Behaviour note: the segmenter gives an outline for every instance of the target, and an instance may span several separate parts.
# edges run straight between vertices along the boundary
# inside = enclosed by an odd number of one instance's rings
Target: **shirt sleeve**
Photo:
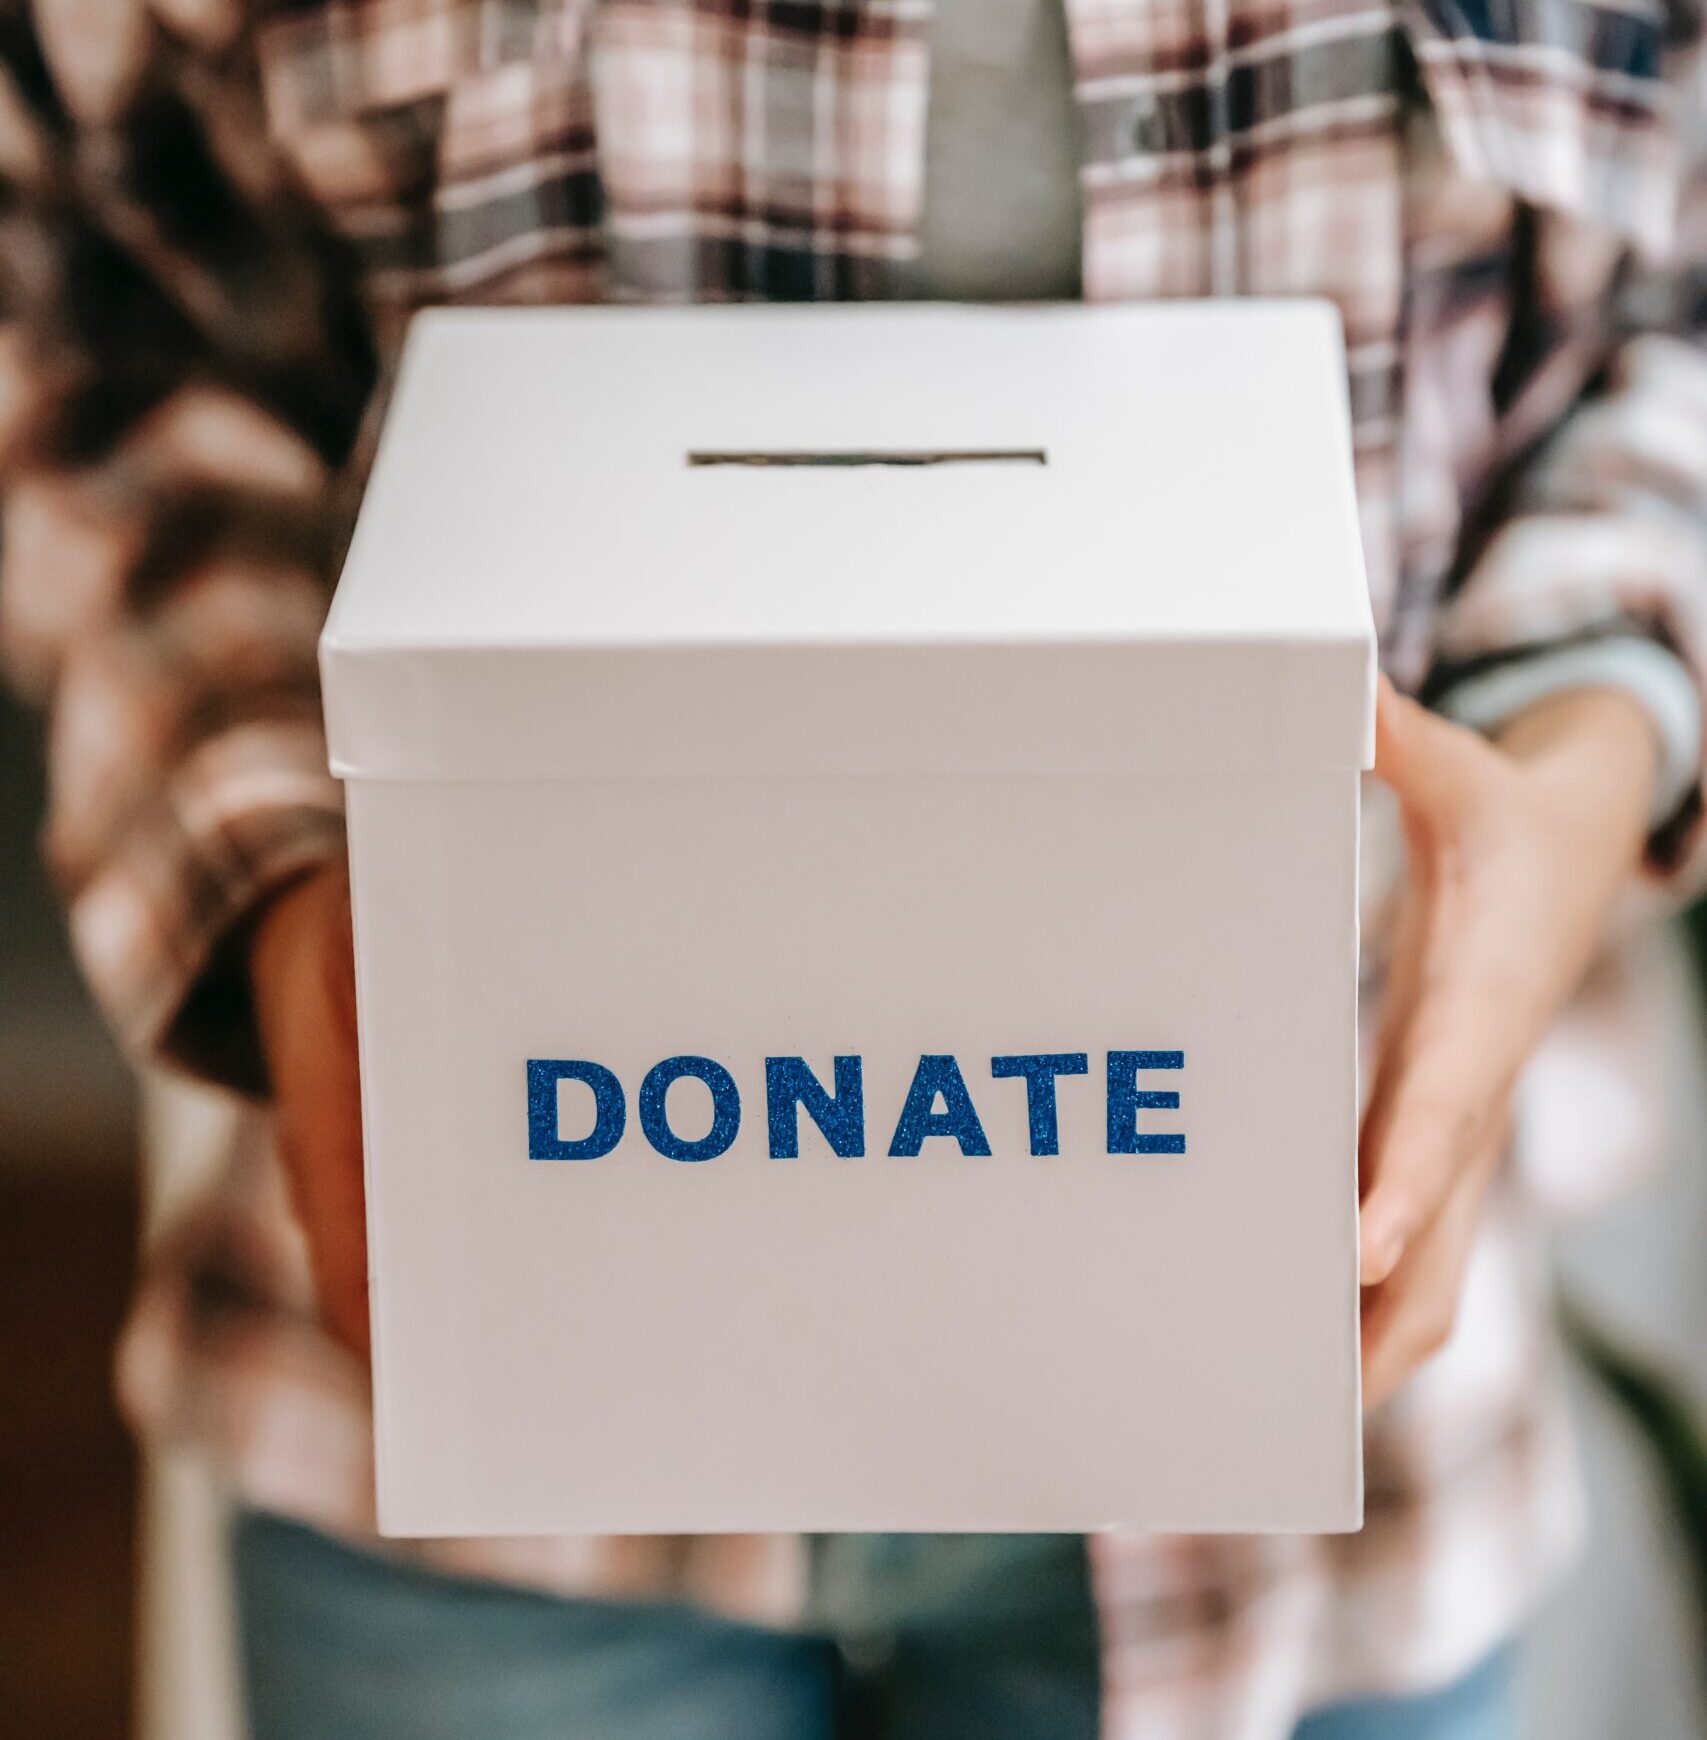
[[[247,921],[272,890],[342,851],[341,793],[327,772],[314,657],[346,517],[344,479],[376,373],[374,350],[354,265],[266,143],[252,64],[230,7],[194,0],[172,6],[169,30],[137,0],[41,0],[0,17],[0,570],[0,649],[13,682],[45,711],[50,779],[45,851],[67,902],[72,940],[96,994],[125,1043],[244,1089],[262,1085],[239,946]]]
[[[1611,634],[1578,643],[1552,647],[1500,663],[1456,683],[1438,699],[1438,710],[1455,721],[1487,735],[1498,731],[1527,709],[1555,695],[1586,687],[1610,687],[1624,692],[1642,708],[1652,726],[1659,751],[1650,810],[1650,827],[1658,830],[1685,805],[1701,771],[1703,697],[1690,667],[1660,643],[1627,634]]]
[[[1649,839],[1648,867],[1683,892],[1707,883],[1707,841],[1702,826],[1702,679],[1707,670],[1707,307],[1699,293],[1707,257],[1707,143],[1699,45],[1673,79],[1684,163],[1671,254],[1660,262],[1629,261],[1617,282],[1603,361],[1583,396],[1498,491],[1501,511],[1482,533],[1443,616],[1425,700],[1471,724],[1499,723],[1523,698],[1584,682],[1607,682],[1631,692],[1648,710],[1662,743],[1661,808]],[[1679,673],[1687,673],[1696,695],[1680,694]]]

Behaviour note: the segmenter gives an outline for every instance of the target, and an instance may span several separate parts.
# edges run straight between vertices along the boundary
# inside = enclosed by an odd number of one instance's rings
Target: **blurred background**
[[[110,1351],[126,1301],[137,1242],[138,1178],[134,1099],[127,1073],[92,1010],[68,956],[58,911],[39,868],[36,835],[42,800],[40,752],[33,721],[0,704],[0,1369],[5,1372],[0,1441],[0,1733],[21,1740],[128,1735],[134,1670],[136,1458],[111,1402]]]
[[[56,907],[39,868],[40,762],[34,722],[0,705],[0,1365],[6,1375],[0,1434],[0,1733],[10,1740],[230,1740],[231,1690],[214,1553],[219,1501],[193,1467],[140,1468],[111,1400],[110,1365],[150,1194],[172,1186],[146,1165],[136,1095],[70,964]],[[1590,1549],[1530,1640],[1525,1667],[1529,1734],[1540,1740],[1692,1740],[1707,1733],[1707,1603],[1694,1579],[1707,1556],[1707,1467],[1668,1407],[1684,1397],[1698,1419],[1707,1388],[1707,1035],[1697,970],[1707,929],[1698,913],[1657,944],[1647,963],[1651,996],[1667,1005],[1668,1164],[1642,1187],[1561,1233],[1558,1259],[1568,1295],[1612,1350],[1614,1385],[1579,1361],[1573,1388],[1594,1503]],[[151,1094],[149,1128],[185,1115]]]

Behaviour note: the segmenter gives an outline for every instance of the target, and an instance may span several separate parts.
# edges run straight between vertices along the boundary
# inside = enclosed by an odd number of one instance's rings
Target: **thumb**
[[[1375,775],[1394,790],[1406,812],[1425,818],[1442,817],[1454,813],[1479,774],[1486,747],[1475,734],[1441,718],[1400,693],[1383,673],[1377,682]]]

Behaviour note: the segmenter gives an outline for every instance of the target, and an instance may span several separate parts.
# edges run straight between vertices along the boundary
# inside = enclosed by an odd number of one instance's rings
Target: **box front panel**
[[[1359,1519],[1355,1199],[1355,773],[1247,779],[742,781],[351,785],[384,1526],[399,1533],[1156,1528],[1190,1530],[1348,1527]]]

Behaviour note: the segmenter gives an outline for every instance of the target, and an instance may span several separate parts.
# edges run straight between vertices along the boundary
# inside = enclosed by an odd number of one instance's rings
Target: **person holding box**
[[[1497,16],[1434,5],[1165,8],[1143,0],[871,0],[743,7],[702,0],[419,0],[415,5],[39,0],[0,14],[0,174],[4,179],[0,629],[14,680],[50,710],[49,844],[86,971],[127,1043],[266,1103],[265,1135],[163,1245],[120,1356],[124,1400],[145,1433],[214,1446],[246,1499],[232,1541],[252,1724],[263,1740],[309,1735],[949,1735],[1488,1736],[1512,1733],[1509,1643],[1571,1548],[1576,1516],[1512,1089],[1600,951],[1628,886],[1689,887],[1698,871],[1707,381],[1693,306],[1699,23],[1573,0]],[[361,1156],[347,880],[337,786],[326,773],[313,648],[404,320],[431,302],[1128,299],[1324,295],[1344,316],[1361,512],[1383,663],[1376,773],[1396,797],[1410,874],[1368,941],[1378,1025],[1361,1153],[1368,1523],[1344,1540],[827,1536],[465,1541],[387,1553],[372,1537]]]

